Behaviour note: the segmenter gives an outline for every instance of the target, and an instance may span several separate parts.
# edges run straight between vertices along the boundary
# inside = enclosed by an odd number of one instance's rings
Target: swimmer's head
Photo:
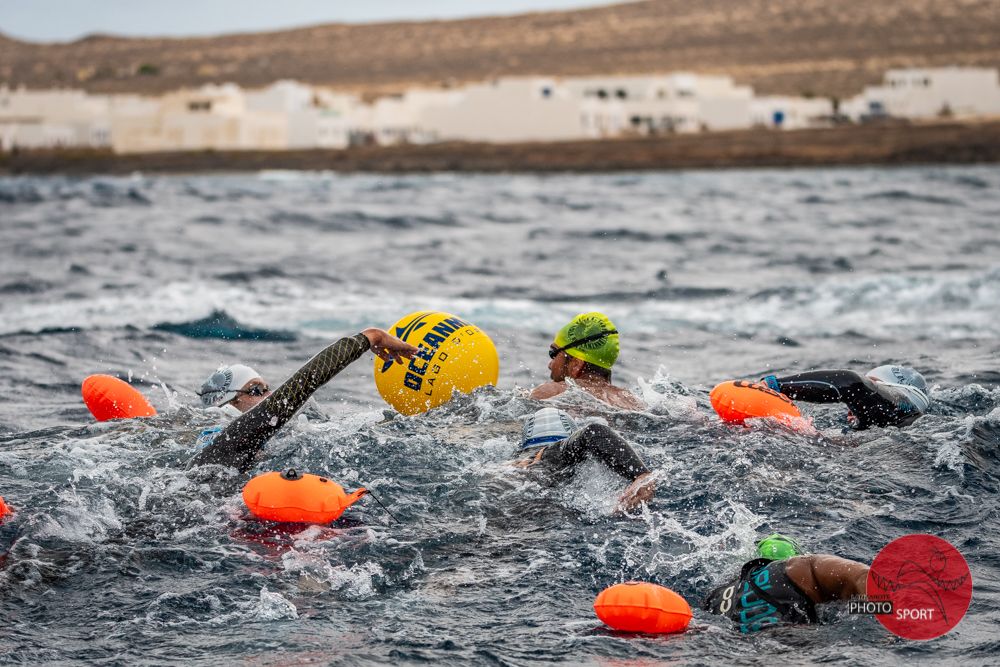
[[[929,406],[928,390],[925,378],[918,372],[910,367],[891,365],[883,365],[870,370],[866,375],[875,381],[902,389],[920,412],[926,412]]]
[[[927,383],[923,376],[918,372],[912,368],[903,366],[889,365],[883,365],[870,370],[867,374],[868,377],[883,383],[893,385],[907,385],[918,389],[926,394],[927,392]]]
[[[578,359],[606,372],[612,368],[619,355],[619,338],[618,331],[608,317],[598,312],[591,312],[577,315],[557,333],[549,351],[550,357],[557,368],[550,364],[553,380],[558,381],[565,379],[566,372],[560,372],[557,364],[565,365],[567,356]]]
[[[576,425],[570,416],[564,411],[548,407],[539,410],[525,420],[521,449],[528,449],[557,443],[563,441],[576,429]]]
[[[210,375],[203,384],[199,393],[202,403],[206,407],[219,407],[231,403],[242,412],[245,412],[261,401],[271,392],[261,377],[255,370],[248,366],[240,364],[235,364],[221,367]]]
[[[775,560],[782,560],[803,554],[804,550],[798,542],[792,538],[776,533],[774,533],[761,540],[757,544],[757,552],[759,557]]]

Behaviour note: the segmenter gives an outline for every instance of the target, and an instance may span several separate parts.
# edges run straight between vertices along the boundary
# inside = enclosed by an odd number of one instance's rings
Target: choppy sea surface
[[[1000,469],[1000,167],[929,167],[577,175],[395,176],[271,172],[247,175],[0,179],[0,494],[18,511],[0,530],[0,662],[31,664],[371,664],[793,664],[840,661],[860,665],[995,663],[1000,657],[1000,521],[997,498]],[[424,309],[445,310],[478,324],[495,340],[501,358],[500,386],[460,398],[426,415],[393,418],[374,388],[369,354],[315,395],[328,420],[296,421],[276,435],[254,473],[294,467],[372,489],[398,521],[367,497],[330,527],[264,526],[249,519],[238,491],[248,477],[218,467],[187,468],[196,434],[220,418],[199,408],[193,391],[219,363],[242,361],[276,385],[328,342]],[[697,610],[700,597],[750,557],[756,537],[776,530],[796,536],[811,550],[869,562],[889,540],[924,531],[949,539],[965,556],[975,577],[971,609],[956,629],[936,641],[912,642],[890,636],[874,619],[827,608],[826,624],[741,636],[729,621]],[[645,399],[643,412],[619,412],[573,389],[554,402],[577,415],[603,418],[631,441],[659,477],[657,496],[644,512],[624,519],[611,513],[622,480],[588,464],[569,485],[552,487],[510,466],[523,418],[541,406],[526,391],[547,379],[547,347],[554,332],[574,315],[594,308],[608,313],[622,333],[622,354],[614,379]],[[861,370],[895,361],[917,366],[931,384],[932,409],[912,427],[843,434],[844,406],[802,406],[821,433],[810,437],[765,424],[738,429],[718,423],[706,396],[720,380],[825,367]],[[676,590],[697,608],[686,634],[660,637],[624,636],[602,628],[591,607],[599,590],[625,580],[651,580]],[[80,400],[80,381],[93,372],[131,378],[161,413],[153,419],[96,423]]]

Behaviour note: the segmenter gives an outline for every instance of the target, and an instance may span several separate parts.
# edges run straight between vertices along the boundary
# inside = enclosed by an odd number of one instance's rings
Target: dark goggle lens
[[[243,391],[250,396],[258,397],[262,397],[270,391],[268,386],[264,385],[253,385],[250,389]]]

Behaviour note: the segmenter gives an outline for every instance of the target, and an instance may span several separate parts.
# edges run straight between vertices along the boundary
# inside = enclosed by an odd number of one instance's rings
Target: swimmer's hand
[[[546,447],[541,447],[534,456],[517,460],[510,463],[515,467],[520,467],[524,468],[538,463],[541,459]]]
[[[384,361],[394,361],[398,363],[403,363],[403,358],[412,358],[417,352],[418,348],[405,342],[378,328],[367,328],[362,333],[369,341],[371,351]]]
[[[647,503],[651,500],[655,493],[655,479],[651,473],[644,473],[635,479],[625,490],[620,497],[614,513],[617,515],[623,515],[634,509],[641,504]]]

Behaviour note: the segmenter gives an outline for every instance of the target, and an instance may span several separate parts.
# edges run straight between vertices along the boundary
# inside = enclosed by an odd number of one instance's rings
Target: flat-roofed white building
[[[559,79],[547,77],[509,77],[449,90],[412,90],[401,95],[382,97],[360,112],[357,126],[372,142],[384,145],[438,141],[476,141],[497,143],[570,140],[677,131],[719,130],[750,127],[751,88],[734,85],[729,77],[676,74],[667,76],[585,77]]]
[[[370,104],[356,106],[351,115],[355,143],[373,143],[381,145],[414,144],[425,144],[441,140],[437,125],[425,115],[430,109],[447,109],[461,102],[465,91],[448,89],[424,89],[418,88],[409,90],[404,93],[379,97]]]
[[[592,139],[618,137],[629,132],[628,119],[629,115],[627,111],[625,103],[615,99],[595,98],[591,97],[580,100],[580,124],[585,138]]]
[[[351,119],[360,103],[358,96],[338,93],[289,80],[282,80],[263,89],[246,91],[246,110],[253,112],[260,111],[283,115],[287,123],[287,149],[328,148],[340,149],[349,146],[352,128]]]
[[[1000,115],[1000,82],[997,68],[976,68],[946,67],[948,68],[896,69],[886,71],[883,85],[866,87],[862,94],[844,103],[842,110],[847,114],[858,119],[887,116],[912,119],[943,117],[968,118]]]
[[[110,145],[110,99],[106,96],[91,96],[80,90],[29,90],[24,88],[12,89],[2,86],[0,90],[0,150],[10,150],[16,148],[95,147],[105,147]]]
[[[393,145],[410,143],[421,133],[416,112],[407,105],[403,95],[387,95],[379,98],[361,108],[355,119],[356,142],[364,144]]]
[[[689,132],[745,128],[751,126],[750,104],[754,93],[750,87],[735,85],[731,78],[724,76],[675,73],[667,75],[608,77],[577,77],[564,79],[563,83],[573,96],[587,100],[604,102],[606,107],[596,107],[609,116],[616,113],[622,116],[616,121],[605,120],[606,125],[621,127],[619,133],[655,134],[671,132]]]
[[[285,116],[278,111],[248,111],[243,90],[232,84],[204,86],[194,90],[183,90],[167,94],[160,98],[158,106],[153,113],[119,114],[112,117],[112,144],[115,151],[121,153],[198,150],[279,150],[288,147],[288,125]]]
[[[789,130],[829,126],[834,113],[832,100],[825,98],[805,98],[781,96],[754,97],[751,103],[751,119],[755,126]]]
[[[667,99],[676,101],[676,106],[680,111],[679,131],[717,131],[748,128],[752,124],[750,107],[754,91],[748,86],[737,86],[729,76],[687,74],[679,73],[666,77],[668,95]]]
[[[561,82],[572,96],[578,98],[593,98],[605,100],[617,100],[621,101],[663,99],[665,95],[665,76],[604,76],[602,77],[564,77]]]
[[[581,100],[574,96],[554,79],[542,77],[513,77],[499,79],[486,83],[470,85],[454,91],[451,97],[437,99],[438,103],[424,106],[419,117],[420,125],[438,140],[469,141],[497,143],[574,140],[589,136],[583,125]]]

